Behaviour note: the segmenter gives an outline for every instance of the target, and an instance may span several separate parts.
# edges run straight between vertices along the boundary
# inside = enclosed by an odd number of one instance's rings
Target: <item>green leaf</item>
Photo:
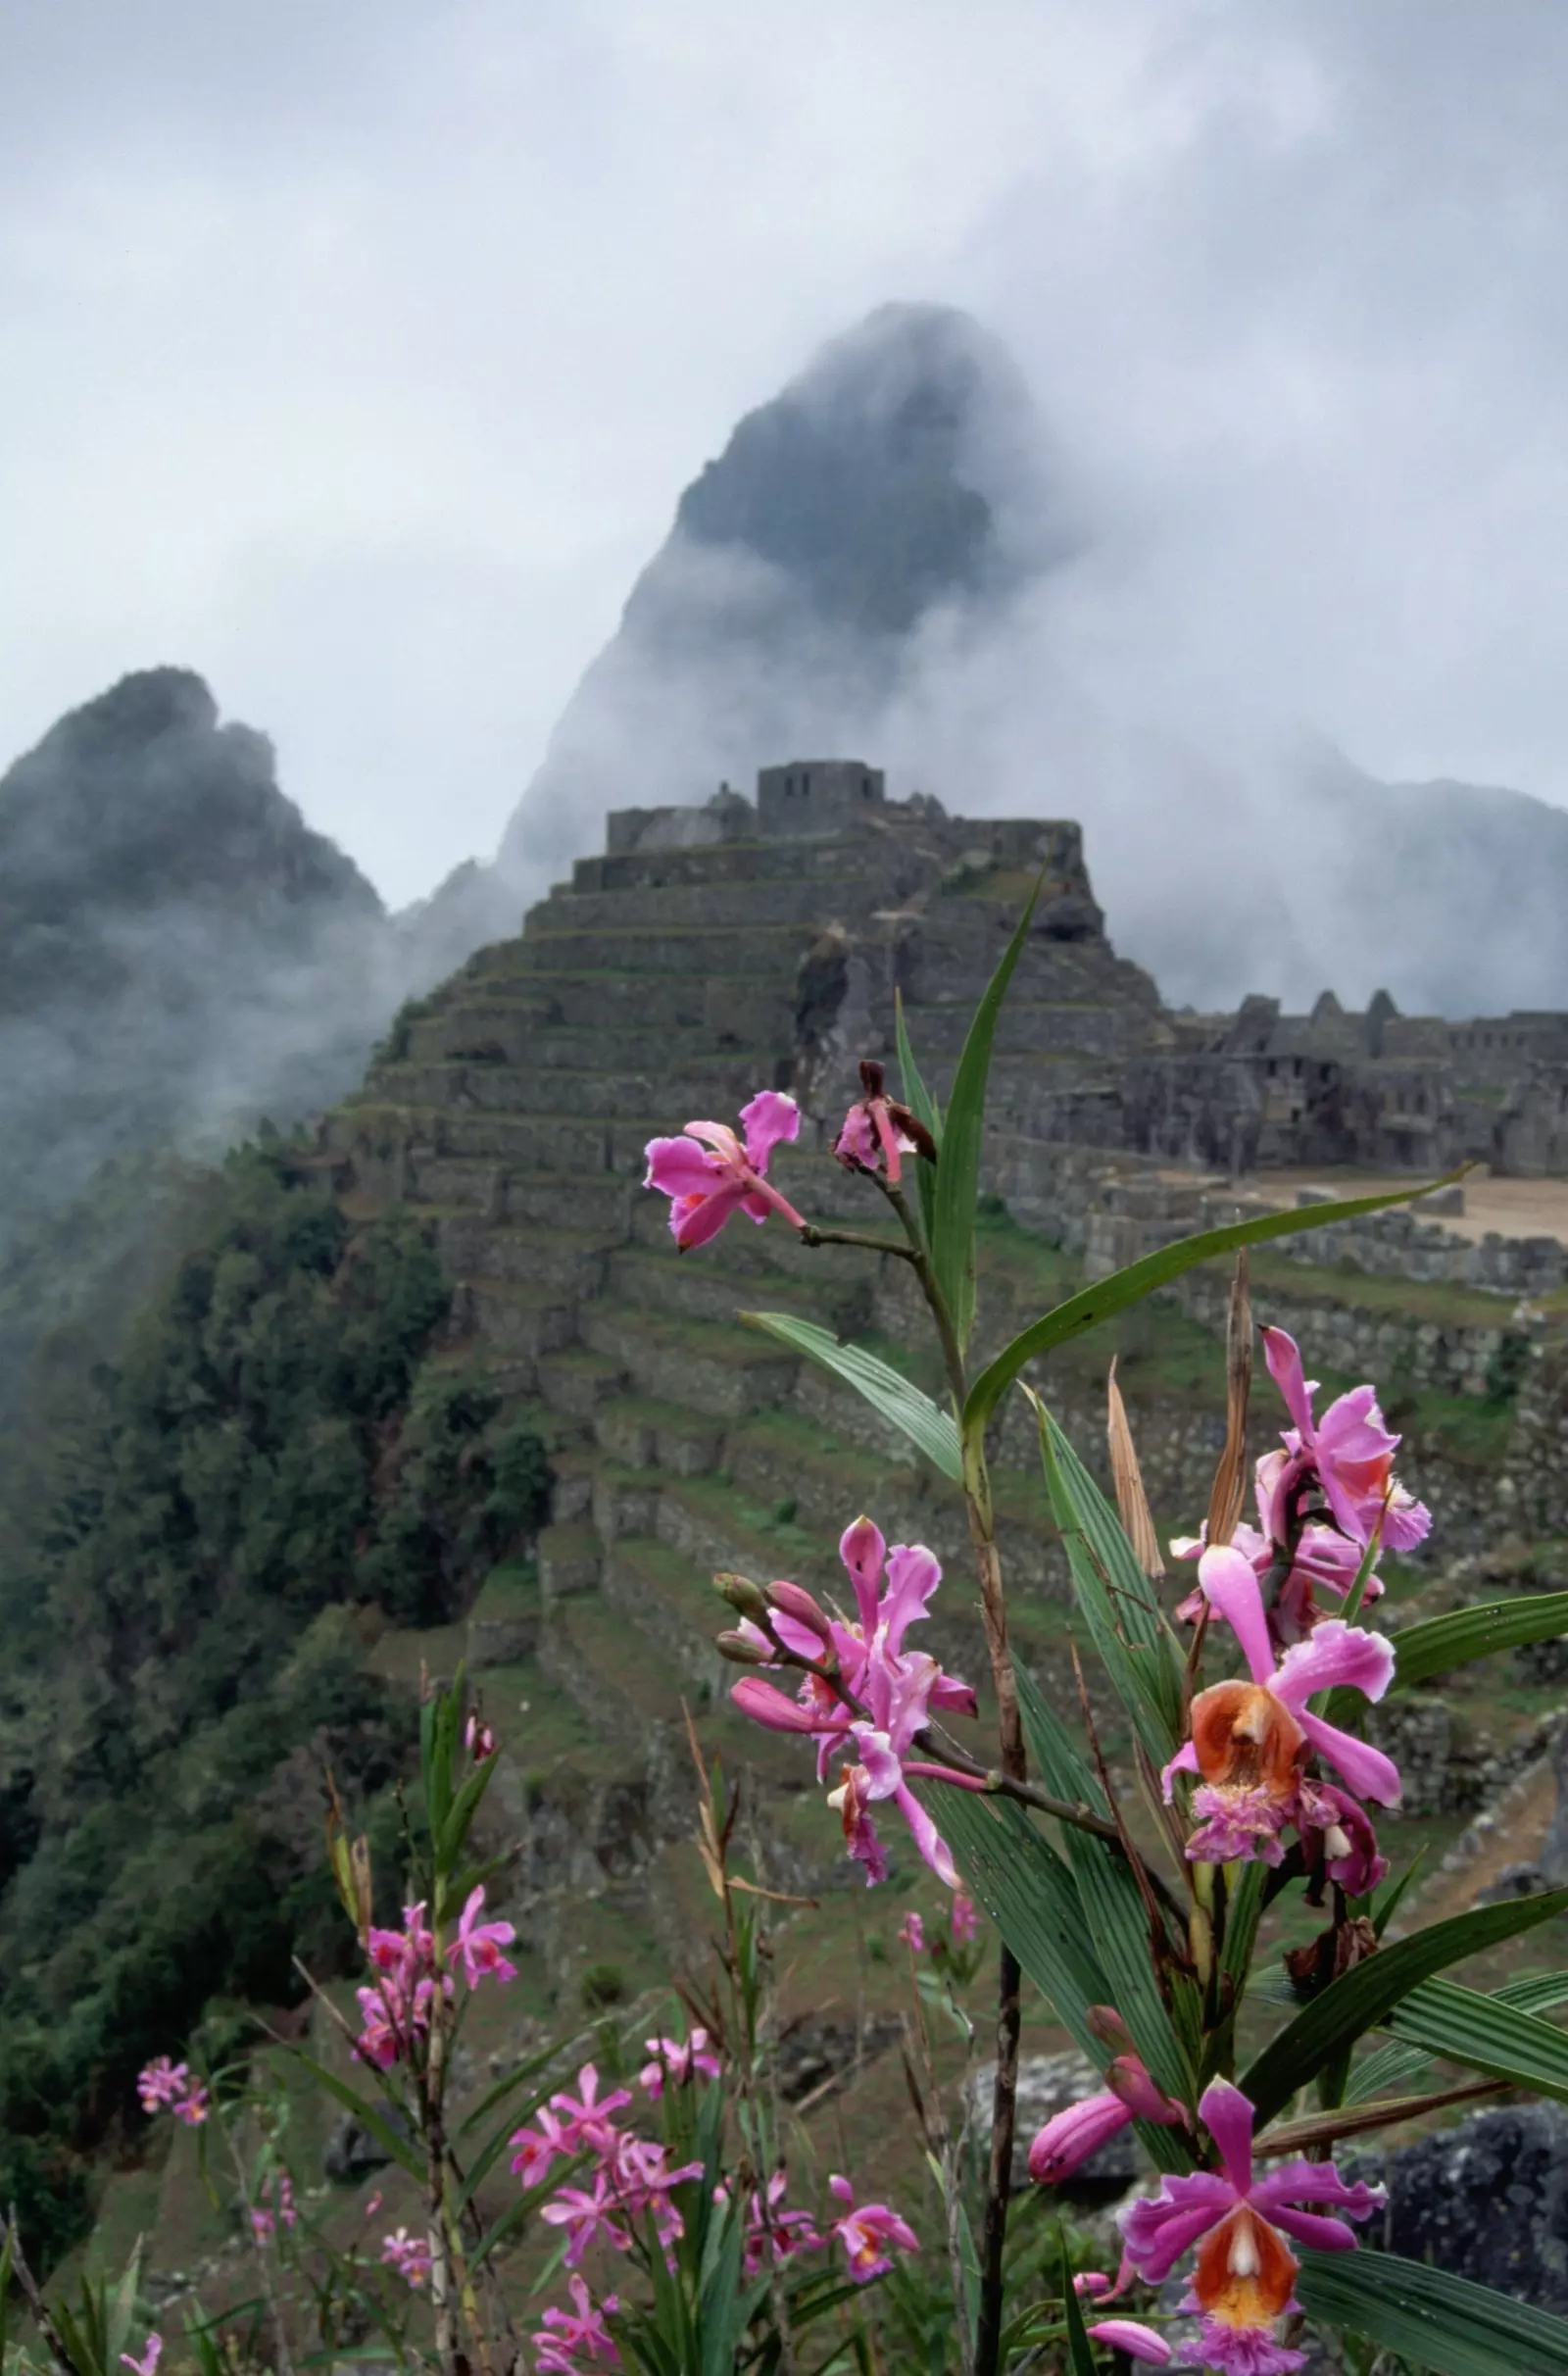
[[[1048,1489],[1068,1559],[1078,1603],[1103,1665],[1157,1772],[1174,1757],[1182,1738],[1182,1661],[1150,1581],[1139,1564],[1116,1516],[1040,1398],[1027,1389],[1036,1408]]]
[[[975,1295],[975,1223],[987,1085],[997,1018],[1010,978],[1023,949],[1044,878],[1043,871],[970,1023],[950,1094],[935,1186],[932,1261],[937,1284],[949,1312],[959,1347],[966,1347],[972,1326]]]
[[[1395,2042],[1378,2050],[1356,2065],[1347,2091],[1346,2104],[1368,2102],[1381,2096],[1401,2094],[1429,2068],[1431,2057],[1423,2048]],[[1543,2013],[1568,2001],[1568,1971],[1523,1978],[1493,1993],[1493,2000],[1531,2013]],[[1407,2004],[1425,1992],[1417,1989]]]
[[[1141,2056],[1161,2091],[1179,2101],[1196,2102],[1195,2084],[1154,1976],[1148,1911],[1127,1859],[1107,1842],[1070,1825],[1062,1825],[1062,1844],[1077,1889],[1088,1936],[1093,1939],[1110,1990],[1104,2002],[1121,2013]],[[1107,1812],[1098,1780],[1084,1763],[1031,1679],[1019,1672],[1020,1716],[1044,1785],[1055,1795],[1088,1804],[1095,1812]]]
[[[957,1432],[954,1418],[894,1368],[857,1346],[842,1343],[818,1324],[786,1313],[742,1312],[737,1315],[743,1323],[772,1335],[795,1352],[805,1355],[860,1394],[879,1413],[901,1429],[934,1465],[956,1483],[963,1481]]]
[[[290,2052],[298,2062],[311,2073],[317,2083],[352,2113],[377,2141],[392,2159],[422,2184],[426,2174],[423,2159],[407,2138],[401,2136],[377,2107],[362,2099],[346,2082],[300,2049],[291,2047]]]
[[[1568,2323],[1467,2280],[1399,2256],[1359,2247],[1355,2252],[1323,2253],[1298,2247],[1301,2267],[1296,2293],[1308,2315],[1332,2327],[1346,2329],[1438,2376],[1568,2376]]]
[[[459,1788],[439,1831],[435,1847],[436,1869],[444,1877],[461,1855],[474,1815],[493,1775],[497,1760],[493,1756],[480,1760]]]
[[[1531,1898],[1479,1907],[1432,1926],[1371,1955],[1311,2001],[1258,2056],[1238,2084],[1254,2105],[1259,2126],[1278,2115],[1298,2088],[1367,2030],[1383,2023],[1400,2000],[1445,1968],[1568,1910],[1568,1888]]]
[[[1393,2010],[1387,2025],[1397,2040],[1423,2051],[1568,2103],[1568,2035],[1532,2012],[1493,1995],[1486,1995],[1437,1978],[1416,1989]]]
[[[943,1118],[940,1106],[927,1087],[919,1071],[906,1031],[901,991],[895,990],[895,1034],[903,1101],[926,1127],[940,1155],[943,1137]],[[935,1216],[936,1166],[918,1158],[912,1166],[917,1185],[920,1220],[925,1244],[929,1248]]]
[[[1030,1361],[1094,1327],[1201,1262],[1249,1246],[1407,1203],[1460,1176],[1456,1172],[1408,1190],[1275,1213],[1179,1240],[1100,1280],[1047,1313],[1012,1340],[972,1383],[961,1418],[966,1441],[979,1438],[1005,1390]]]
[[[1053,1796],[1087,1807],[1094,1813],[1108,1817],[1110,1811],[1097,1774],[1080,1753],[1071,1735],[1046,1701],[1033,1675],[1019,1663],[1015,1664],[1020,1712],[1028,1749],[1043,1785]]]
[[[1406,1688],[1496,1652],[1568,1633],[1568,1592],[1525,1596],[1456,1610],[1405,1626],[1391,1635],[1396,1651],[1395,1687]]]
[[[1073,2284],[1070,2264],[1064,2243],[1061,2253],[1061,2280],[1064,2302],[1066,2331],[1071,2376],[1096,2376],[1094,2358],[1080,2305]]]
[[[1089,2006],[1112,2004],[1108,1983],[1085,1929],[1081,1902],[1069,1867],[1015,1802],[981,1796],[947,1785],[930,1783],[922,1788],[972,1896],[986,1908],[1023,1969],[1054,2008],[1059,2022],[1098,2070],[1105,2067],[1106,2050],[1087,2021]]]

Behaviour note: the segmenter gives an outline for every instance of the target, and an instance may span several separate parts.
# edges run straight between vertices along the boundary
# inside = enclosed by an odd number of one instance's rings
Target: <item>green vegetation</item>
[[[405,1215],[355,1226],[273,1147],[242,1149],[215,1179],[195,1243],[130,1332],[117,1362],[95,1369],[26,1462],[26,1514],[0,1562],[0,2201],[14,2201],[47,2257],[73,2240],[88,2214],[87,2154],[130,2115],[135,2068],[178,2045],[214,1998],[275,2003],[295,1996],[291,1953],[329,1967],[348,1940],[320,1860],[323,1765],[360,1821],[391,1838],[390,1786],[405,1767],[415,1729],[411,1697],[368,1671],[366,1652],[381,1616],[431,1624],[459,1613],[487,1570],[539,1522],[549,1478],[538,1438],[504,1419],[488,1387],[426,1357],[451,1298],[425,1235]]]

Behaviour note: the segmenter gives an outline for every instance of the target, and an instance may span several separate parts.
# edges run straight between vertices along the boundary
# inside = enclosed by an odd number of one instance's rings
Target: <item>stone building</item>
[[[813,836],[854,829],[868,808],[885,804],[885,774],[856,760],[796,761],[760,769],[758,780],[758,817],[760,833],[769,837]]]

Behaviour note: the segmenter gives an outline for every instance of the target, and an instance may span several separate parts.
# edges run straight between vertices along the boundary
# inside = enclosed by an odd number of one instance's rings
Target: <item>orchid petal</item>
[[[1173,1776],[1179,1772],[1197,1773],[1200,1772],[1196,1743],[1190,1738],[1170,1760],[1162,1771],[1161,1780],[1164,1803],[1168,1805],[1173,1802]]]
[[[690,1209],[681,1214],[675,1229],[678,1246],[685,1252],[710,1241],[721,1228],[743,1200],[745,1191],[734,1185],[720,1185],[710,1195],[700,1200],[689,1200]]]
[[[1250,1561],[1230,1546],[1214,1546],[1204,1552],[1199,1565],[1200,1582],[1209,1604],[1230,1624],[1237,1637],[1255,1682],[1269,1685],[1275,1670],[1275,1658],[1268,1631],[1258,1577]]]
[[[1402,1782],[1397,1767],[1388,1756],[1303,1709],[1298,1720],[1316,1750],[1336,1767],[1353,1794],[1387,1807],[1398,1806],[1402,1796]]]
[[[1313,2250],[1342,2251],[1356,2249],[1357,2237],[1341,2219],[1299,2210],[1289,2205],[1279,2205],[1269,2211],[1268,2216],[1273,2226]]]
[[[1255,2207],[1274,2219],[1283,2203],[1306,2202],[1331,2204],[1361,2220],[1386,2202],[1386,2188],[1360,2180],[1347,2181],[1331,2161],[1311,2161],[1299,2158],[1276,2165],[1254,2184],[1250,2197]]]
[[[1225,2171],[1238,2197],[1248,2197],[1251,2185],[1254,2107],[1238,2087],[1222,2079],[1210,2083],[1200,2102],[1199,2112],[1219,2150]]]
[[[643,1186],[673,1196],[705,1195],[716,1184],[718,1168],[715,1159],[689,1136],[655,1138],[645,1148],[648,1166]]]
[[[732,1702],[748,1716],[769,1728],[780,1731],[812,1734],[847,1730],[847,1711],[841,1709],[836,1717],[812,1713],[776,1687],[755,1676],[741,1678],[731,1689]]]
[[[925,1613],[926,1606],[941,1580],[942,1570],[934,1555],[924,1546],[894,1545],[888,1559],[888,1588],[879,1611],[879,1621],[885,1631],[888,1654],[896,1658],[902,1653],[904,1635],[909,1624]]]
[[[1349,1625],[1338,1617],[1321,1620],[1306,1639],[1288,1648],[1275,1675],[1267,1679],[1272,1696],[1298,1717],[1314,1693],[1337,1686],[1348,1686],[1375,1703],[1384,1696],[1395,1674],[1396,1648],[1388,1637]]]
[[[1299,1352],[1295,1340],[1284,1330],[1266,1325],[1261,1331],[1268,1368],[1285,1401],[1304,1445],[1311,1446],[1315,1440],[1310,1390],[1305,1380]]]
[[[758,1172],[765,1171],[770,1155],[776,1145],[795,1141],[799,1130],[800,1111],[795,1100],[786,1094],[765,1090],[754,1097],[740,1113],[748,1161]]]
[[[904,1815],[922,1857],[949,1889],[958,1888],[958,1875],[948,1845],[938,1831],[932,1818],[906,1785],[901,1785],[893,1794],[894,1802]]]
[[[1160,2284],[1188,2249],[1235,2208],[1235,2192],[1224,2180],[1210,2174],[1199,2174],[1205,2184],[1203,2194],[1192,2193],[1180,2203],[1164,2191],[1157,2199],[1140,2198],[1118,2214],[1127,2253],[1139,2276],[1151,2284]]]

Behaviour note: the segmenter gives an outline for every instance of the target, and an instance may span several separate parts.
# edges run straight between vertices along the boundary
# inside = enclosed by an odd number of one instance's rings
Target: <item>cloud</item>
[[[912,692],[898,758],[958,806],[1102,810],[1107,846],[1089,845],[1113,919],[1148,880],[1113,836],[1164,770],[1169,839],[1254,809],[1284,727],[1310,720],[1381,775],[1464,774],[1568,800],[1568,687],[1555,647],[1568,530],[1560,254],[1568,231],[1568,169],[1553,109],[1568,61],[1568,20],[1533,0],[1361,7],[1347,0],[987,0],[963,13],[898,0],[574,5],[280,4],[262,13],[147,0],[133,13],[16,1],[0,113],[0,290],[10,327],[0,502],[11,567],[0,599],[0,748],[24,747],[57,712],[131,666],[170,657],[204,668],[226,708],[276,734],[286,788],[399,901],[498,837],[556,718],[704,459],[829,335],[888,295],[962,303],[1006,339],[1033,384],[1093,537],[1009,646]]]

